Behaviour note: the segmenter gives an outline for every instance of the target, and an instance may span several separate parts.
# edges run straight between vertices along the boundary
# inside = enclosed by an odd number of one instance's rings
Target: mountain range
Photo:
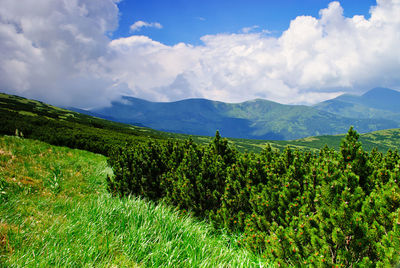
[[[87,110],[74,109],[74,110],[106,119],[135,125],[144,126],[163,131],[196,135],[214,135],[217,129],[224,137],[254,139],[283,140],[296,139],[311,136],[340,134],[346,132],[350,126],[354,126],[360,133],[400,127],[400,92],[391,89],[381,88],[375,88],[360,96],[345,94],[333,99],[322,102],[312,106],[298,105],[287,105],[260,99],[238,103],[227,103],[202,99],[190,99],[173,102],[152,102],[137,98],[124,96],[118,101],[111,102],[111,106]]]
[[[385,88],[375,88],[360,96],[344,94],[334,99],[322,102],[314,106],[315,108],[338,115],[347,117],[377,119],[388,119],[400,123],[400,92]]]

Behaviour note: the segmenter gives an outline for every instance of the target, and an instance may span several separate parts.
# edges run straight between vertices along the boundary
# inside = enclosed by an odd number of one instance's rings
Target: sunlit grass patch
[[[34,116],[39,116],[36,114],[31,112],[25,111],[19,111],[19,114],[23,115]]]

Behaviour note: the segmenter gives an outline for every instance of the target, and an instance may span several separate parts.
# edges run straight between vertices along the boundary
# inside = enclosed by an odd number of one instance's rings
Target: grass
[[[104,188],[105,177],[112,172],[107,165],[105,157],[84,151],[52,146],[42,142],[14,137],[4,136],[0,138],[0,266],[13,267],[81,266],[112,267],[158,267],[163,266],[186,267],[256,267],[263,266],[261,259],[249,252],[237,246],[236,241],[241,238],[215,231],[207,224],[194,219],[189,214],[183,214],[163,204],[157,204],[135,197],[120,199],[111,197]]]

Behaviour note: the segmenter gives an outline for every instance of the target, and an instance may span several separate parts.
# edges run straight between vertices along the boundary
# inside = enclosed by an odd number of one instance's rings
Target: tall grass
[[[25,267],[67,266],[76,267],[86,266],[107,267],[163,267],[167,266],[182,267],[254,267],[263,266],[260,258],[237,246],[235,237],[215,231],[204,222],[200,222],[163,204],[157,204],[135,197],[120,199],[111,197],[105,190],[104,184],[105,176],[111,172],[104,157],[83,151],[51,146],[47,144],[35,141],[6,136],[0,138],[0,266]]]

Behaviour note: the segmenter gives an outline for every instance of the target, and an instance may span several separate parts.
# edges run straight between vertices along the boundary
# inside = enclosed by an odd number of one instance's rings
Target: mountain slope
[[[344,94],[334,99],[325,101],[315,105],[313,107],[317,109],[339,115],[363,119],[388,119],[400,123],[400,92],[385,88],[375,88],[360,96]]]
[[[285,105],[261,99],[239,103],[226,103],[201,99],[191,99],[167,103],[153,102],[131,97],[123,97],[121,101],[114,101],[111,106],[87,111],[100,115],[105,118],[114,118],[120,122],[132,124],[141,124],[154,129],[171,132],[198,135],[205,135],[212,136],[218,129],[224,137],[255,139],[284,140],[320,135],[345,133],[352,124],[360,132],[367,132],[382,129],[394,128],[400,125],[392,120],[382,119],[353,119],[334,114],[311,107],[298,105]]]
[[[189,135],[163,132],[146,128],[113,122],[70,111],[49,105],[45,103],[16,96],[0,93],[0,134],[13,135],[19,130],[19,134],[23,133],[25,137],[42,140],[50,143],[99,152],[97,146],[104,143],[110,145],[122,143],[140,143],[155,140],[164,140],[171,139],[180,140],[187,140]],[[326,144],[331,147],[338,148],[343,135],[309,137],[297,140],[279,141],[252,139],[244,139],[232,138],[228,139],[239,151],[260,152],[268,143],[275,149],[283,150],[286,146],[295,147],[304,150],[318,150]],[[400,147],[400,129],[391,129],[362,134],[360,138],[365,149],[369,151],[375,147],[384,153],[389,149],[395,149]],[[190,136],[196,143],[207,144],[212,141],[212,136]],[[274,107],[277,103],[269,103]]]

